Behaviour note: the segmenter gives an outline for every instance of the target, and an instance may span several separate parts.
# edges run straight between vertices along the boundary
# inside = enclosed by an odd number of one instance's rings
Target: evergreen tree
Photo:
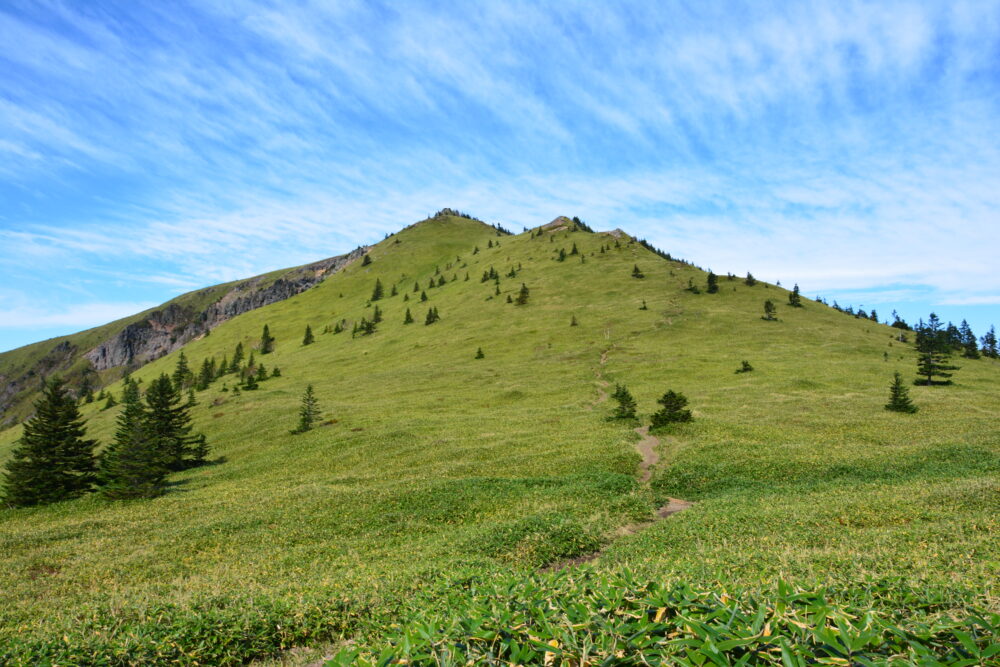
[[[578,255],[579,253],[576,243],[574,242],[570,251],[569,255]]]
[[[243,361],[244,357],[244,350],[242,342],[238,342],[234,350],[233,358],[229,367],[230,372],[238,372]]]
[[[297,427],[291,432],[295,434],[303,433],[312,429],[315,424],[320,418],[320,409],[313,389],[313,385],[309,383],[303,395],[299,412],[299,422]]]
[[[114,440],[101,456],[99,476],[102,496],[112,499],[149,498],[162,494],[165,488],[165,480],[169,471],[167,462],[156,446],[157,442],[148,431],[146,420],[147,416],[142,404],[137,384],[126,381],[122,394],[123,408],[117,419]]]
[[[578,322],[574,313],[574,315],[571,316],[571,320],[570,325],[572,327],[578,326]]]
[[[640,279],[644,278],[644,275],[636,264],[633,269],[631,276],[634,278]]]
[[[981,348],[984,355],[991,358],[997,358],[1000,353],[998,350],[998,342],[994,326],[991,325],[990,329],[987,332],[981,339]]]
[[[270,334],[268,325],[264,324],[262,332],[260,346],[260,354],[267,354],[273,351],[274,347],[275,338]]]
[[[193,375],[189,367],[184,351],[182,349],[179,354],[172,378],[174,384],[179,391],[185,388],[189,385]]]
[[[745,285],[750,286],[748,287],[753,287],[757,282],[752,273],[748,272],[746,277],[744,281]]]
[[[376,324],[381,322],[383,318],[383,314],[380,308],[376,305],[374,309],[372,318],[372,322],[376,323]]]
[[[436,307],[431,307],[428,311],[427,315],[425,319],[425,325],[429,325],[435,323],[440,319]]]
[[[447,281],[446,280],[444,276],[443,275],[438,279],[437,286],[437,287],[441,287],[445,286]]]
[[[418,282],[415,282],[414,284],[413,293],[416,293],[420,291],[420,287]]]
[[[776,309],[774,303],[770,300],[765,300],[764,305],[764,314],[762,317],[763,320],[768,321],[777,321],[776,313]]]
[[[304,346],[312,344],[314,341],[314,336],[310,324],[306,326],[302,343]]]
[[[112,408],[116,406],[117,402],[115,398],[113,392],[107,392],[106,401],[104,406],[101,410],[107,410]]]
[[[257,375],[253,373],[249,373],[244,382],[243,388],[250,391],[257,390],[259,387]]]
[[[371,301],[378,301],[383,297],[384,291],[381,281],[377,277],[370,300]]]
[[[799,287],[796,282],[794,286],[792,291],[788,294],[789,305],[793,307],[802,307],[800,292]]]
[[[674,423],[683,422],[687,422],[692,420],[692,414],[690,410],[684,409],[688,402],[687,398],[682,394],[669,390],[656,402],[663,406],[661,410],[653,414],[651,420],[651,427],[655,429]]]
[[[895,371],[893,381],[890,387],[890,398],[888,403],[884,406],[886,410],[907,413],[914,413],[919,409],[912,402],[909,397],[908,390],[903,383],[901,374]]]
[[[184,469],[192,464],[192,450],[197,443],[198,436],[191,436],[192,425],[189,410],[191,405],[181,401],[180,395],[167,375],[162,375],[151,382],[146,392],[146,412],[144,424],[156,450],[160,453],[165,466],[172,470]]]
[[[510,304],[513,303],[513,299],[511,295],[509,294],[508,294],[506,299],[506,303]]]
[[[265,365],[262,363],[258,365],[256,373],[256,378],[258,382],[264,381],[267,379],[268,375]]]
[[[740,368],[735,371],[737,374],[742,373],[752,372],[754,370],[752,366],[749,361],[743,360],[741,364],[741,368]]]
[[[223,356],[222,361],[217,367],[216,372],[216,378],[221,377],[230,371],[229,366],[228,357]]]
[[[89,491],[96,478],[95,441],[85,438],[85,423],[81,417],[75,400],[66,389],[63,381],[57,378],[45,383],[41,396],[35,404],[35,414],[24,423],[22,435],[6,463],[2,496],[4,505],[20,507],[44,504],[77,497]]]
[[[618,403],[611,416],[616,419],[635,419],[637,405],[636,401],[625,385],[618,384],[612,394],[612,398]]]
[[[425,302],[429,300],[425,291],[421,291],[421,295],[420,300],[421,302]]]
[[[406,311],[403,323],[404,325],[408,324],[412,324],[414,320],[413,319],[411,312],[409,308],[407,308]]]
[[[977,339],[966,320],[963,319],[959,329],[961,340],[961,345],[963,349],[963,356],[967,358],[976,359],[980,358],[980,353]]]
[[[206,390],[215,378],[215,369],[213,368],[213,364],[207,357],[202,363],[195,386],[200,391]]]
[[[280,369],[276,366],[272,369],[271,377],[281,377],[281,373]]]
[[[643,298],[641,308],[640,306],[639,310],[648,310],[648,308],[645,298],[644,300]]]
[[[399,293],[398,292],[397,288],[394,284],[391,289],[390,296],[395,296]]]
[[[529,290],[524,282],[522,285],[519,291],[518,296],[515,301],[515,304],[520,306],[527,304],[529,296]]]
[[[361,265],[362,266],[367,266],[371,264],[372,260],[369,254],[366,253],[363,258]]]
[[[921,321],[916,330],[916,339],[915,343],[918,354],[917,364],[919,377],[916,383],[921,385],[950,384],[950,380],[935,381],[934,377],[949,378],[953,374],[947,371],[958,370],[958,367],[948,364],[951,349],[951,345],[946,330],[942,329],[940,321],[936,314],[931,313],[927,325]]]
[[[478,347],[474,358],[477,359],[481,359],[485,358],[485,355],[481,347]]]
[[[557,261],[561,262],[565,261],[566,257],[566,252],[564,248],[560,248],[558,252]]]
[[[718,293],[719,289],[718,284],[718,277],[710,270],[707,277],[707,283],[706,292],[710,294]]]

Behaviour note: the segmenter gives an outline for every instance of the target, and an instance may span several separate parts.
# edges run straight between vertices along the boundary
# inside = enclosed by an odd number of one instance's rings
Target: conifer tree
[[[212,361],[205,357],[202,364],[194,387],[199,391],[205,391],[215,378],[215,370]]]
[[[478,347],[474,358],[477,359],[481,359],[485,358],[485,355],[481,347]]]
[[[800,292],[799,287],[796,282],[794,286],[792,291],[788,294],[789,305],[793,307],[802,307]]]
[[[421,295],[420,300],[421,302],[425,302],[429,300],[425,291],[421,291]]]
[[[514,304],[521,306],[527,304],[529,297],[529,290],[524,282],[520,289],[517,297]]]
[[[224,355],[221,363],[217,366],[216,373],[216,378],[221,377],[229,372],[229,366],[228,357]]]
[[[755,286],[757,282],[752,273],[748,272],[746,277],[744,281],[745,285],[751,287]]]
[[[409,300],[409,294],[404,294],[403,299],[404,302],[408,302]]]
[[[114,440],[101,456],[99,474],[102,495],[110,499],[150,498],[162,494],[165,488],[165,481],[169,470],[166,460],[156,446],[156,441],[149,432],[146,422],[146,414],[141,401],[137,384],[127,380],[122,393],[123,408],[117,419]]]
[[[434,323],[440,319],[438,315],[436,307],[431,307],[428,311],[427,315],[425,319],[425,325],[429,325]]]
[[[366,253],[363,258],[361,265],[362,266],[367,266],[371,264],[372,260],[369,254]]]
[[[718,284],[718,277],[713,272],[709,271],[707,278],[707,283],[706,292],[710,294],[718,293],[719,289]]]
[[[396,285],[393,285],[391,289],[390,296],[397,296],[398,292]]]
[[[146,413],[144,424],[154,442],[155,449],[162,455],[165,466],[172,470],[181,470],[194,464],[192,453],[198,436],[191,436],[192,425],[189,411],[190,405],[182,401],[179,393],[165,374],[151,382],[146,392]]]
[[[77,497],[89,491],[96,478],[95,441],[86,438],[86,429],[75,399],[70,395],[61,379],[55,378],[45,383],[41,396],[34,405],[36,414],[24,423],[22,435],[5,465],[2,499],[4,504],[13,507],[22,507],[49,503]]]
[[[575,242],[574,242],[570,251],[569,255],[578,255],[579,251]]]
[[[916,383],[923,385],[950,384],[951,370],[958,370],[957,366],[950,365],[948,361],[951,347],[946,331],[942,330],[940,321],[935,313],[931,313],[927,325],[921,321],[916,330],[916,339],[915,343],[918,354],[917,364],[919,377]],[[936,382],[935,377],[946,378]]]
[[[508,293],[506,300],[507,303],[513,303],[513,299],[511,295],[509,294]]]
[[[564,248],[560,248],[558,252],[557,261],[561,262],[565,261],[566,257],[566,252]]]
[[[273,351],[274,347],[275,338],[270,334],[268,325],[264,324],[262,332],[260,346],[260,354],[267,354]]]
[[[991,358],[998,358],[998,342],[994,326],[991,325],[990,329],[984,335],[981,340],[981,348],[984,355]]]
[[[298,426],[291,432],[295,434],[303,433],[312,429],[315,424],[320,418],[320,409],[313,389],[313,385],[309,383],[303,395],[299,412],[299,421]]]
[[[302,343],[303,346],[309,345],[313,343],[315,339],[310,325],[306,326]]]
[[[380,308],[376,305],[374,309],[372,318],[372,322],[376,323],[376,324],[381,322],[383,318],[383,314]]]
[[[617,384],[615,390],[612,394],[612,398],[618,403],[612,414],[612,418],[617,419],[635,419],[637,405],[636,401],[625,385]]]
[[[244,351],[242,342],[238,342],[234,350],[233,358],[230,363],[229,370],[231,372],[238,372],[244,359]]]
[[[918,410],[917,406],[913,404],[909,396],[907,387],[903,383],[901,374],[895,371],[893,381],[890,387],[890,398],[888,403],[884,406],[886,410],[905,413],[914,413]]]
[[[692,420],[692,414],[690,410],[684,409],[688,403],[687,398],[682,394],[669,390],[656,402],[663,406],[661,410],[653,414],[651,420],[651,428],[659,428],[674,423],[687,422]]]
[[[961,341],[961,345],[963,349],[963,356],[967,358],[976,359],[980,358],[980,354],[977,339],[966,320],[963,320],[959,328]]]
[[[116,406],[117,402],[112,391],[107,392],[106,400],[105,404],[102,410],[107,410],[112,408]]]
[[[639,310],[648,310],[648,308],[645,298],[644,300],[643,298],[641,308],[640,306]]]
[[[415,282],[414,284],[413,293],[416,293],[420,291],[420,287],[418,282]]]
[[[190,383],[192,376],[184,351],[181,350],[178,357],[172,379],[178,390],[186,388]]]
[[[406,311],[403,323],[404,325],[408,324],[412,324],[414,320],[413,319],[411,312],[409,308],[407,308]]]
[[[765,300],[764,305],[764,314],[762,317],[763,320],[768,321],[777,321],[776,313],[776,309],[774,303],[770,300]]]
[[[735,371],[736,374],[751,372],[754,370],[752,366],[749,361],[743,360],[741,363],[741,367]]]
[[[268,375],[265,365],[262,363],[258,365],[256,373],[256,378],[258,382],[264,381],[267,379]]]
[[[640,279],[644,278],[644,275],[636,264],[633,269],[631,276],[634,278]]]
[[[382,298],[384,293],[384,289],[380,279],[377,278],[374,286],[370,301],[377,301]]]
[[[574,313],[574,315],[571,316],[571,320],[570,325],[572,327],[578,326],[578,322]]]
[[[498,296],[502,293],[501,292],[499,285],[496,285],[495,288],[495,296]]]

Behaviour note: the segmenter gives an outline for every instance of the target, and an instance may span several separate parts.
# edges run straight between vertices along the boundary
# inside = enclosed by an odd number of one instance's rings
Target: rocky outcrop
[[[141,365],[165,355],[207,332],[219,324],[241,314],[291,297],[319,283],[325,277],[364,255],[368,248],[361,247],[348,254],[328,259],[290,271],[272,282],[263,276],[241,282],[203,310],[198,311],[173,304],[149,314],[146,320],[128,325],[111,338],[87,352],[85,356],[96,370],[129,365]]]

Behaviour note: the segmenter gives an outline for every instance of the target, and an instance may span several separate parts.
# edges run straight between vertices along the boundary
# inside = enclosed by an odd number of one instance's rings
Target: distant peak
[[[558,216],[550,222],[542,226],[542,229],[549,231],[558,231],[562,229],[567,229],[573,226],[574,224],[572,220],[565,216]]]

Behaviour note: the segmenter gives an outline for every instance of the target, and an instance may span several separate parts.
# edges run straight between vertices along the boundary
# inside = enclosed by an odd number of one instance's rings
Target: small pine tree
[[[644,275],[636,264],[633,269],[631,275],[633,278],[640,279],[644,278]]]
[[[193,375],[189,367],[185,353],[182,349],[179,354],[172,378],[175,385],[179,391],[188,386]]]
[[[776,313],[776,309],[774,303],[770,300],[765,300],[764,305],[764,314],[762,317],[763,320],[768,321],[777,321]]]
[[[281,377],[281,372],[279,368],[278,367],[274,367],[271,374],[272,377]]]
[[[117,402],[115,398],[113,392],[107,392],[106,401],[104,406],[101,410],[107,410],[112,408],[116,406]]]
[[[367,266],[371,264],[372,262],[370,255],[366,253],[363,258],[361,266]]]
[[[444,276],[443,275],[438,279],[437,286],[437,287],[441,287],[445,286],[447,281],[446,280]]]
[[[645,300],[642,300],[642,304],[639,310],[648,310],[648,308],[647,304]]]
[[[380,323],[383,318],[383,314],[381,310],[377,305],[373,312],[372,321],[375,323]]]
[[[917,406],[913,404],[909,396],[907,387],[903,383],[901,373],[895,372],[893,381],[890,386],[890,398],[888,403],[884,406],[886,410],[905,413],[914,413],[918,410]]]
[[[754,370],[752,366],[749,361],[743,360],[741,363],[741,367],[734,372],[738,374],[751,372]]]
[[[384,293],[384,289],[380,279],[377,278],[374,286],[370,301],[377,301],[382,298]]]
[[[799,287],[796,282],[794,286],[792,291],[788,294],[789,305],[793,307],[802,307],[801,298]]]
[[[309,345],[313,343],[315,339],[310,325],[307,324],[304,335],[302,343],[303,346]]]
[[[408,324],[412,324],[414,320],[413,319],[411,312],[409,308],[406,309],[404,320],[403,323],[404,325]]]
[[[612,418],[617,419],[636,419],[636,414],[637,402],[629,391],[625,385],[618,384],[612,394],[612,398],[618,403],[612,414]]]
[[[77,497],[89,491],[96,477],[95,441],[85,438],[86,428],[74,398],[70,395],[61,379],[55,378],[45,383],[41,396],[35,404],[35,414],[24,423],[22,435],[6,463],[2,496],[4,504],[13,507],[22,507],[50,503]]]
[[[673,423],[687,422],[692,420],[692,414],[690,410],[684,409],[688,403],[687,398],[682,394],[669,390],[656,402],[662,406],[661,410],[653,414],[651,420],[651,428],[660,428]]]
[[[485,358],[485,355],[481,347],[478,347],[474,358],[477,359],[481,359]]]
[[[982,354],[990,358],[997,358],[1000,354],[1000,350],[998,350],[998,341],[994,326],[991,325],[990,329],[984,335],[981,340],[981,346]]]
[[[213,381],[215,379],[216,373],[214,366],[214,358],[210,360],[209,358],[204,359],[199,372],[195,387],[199,391],[205,391]]]
[[[963,320],[959,328],[961,345],[963,352],[963,357],[973,359],[977,359],[981,357],[977,339],[966,320]]]
[[[419,292],[420,291],[420,287],[418,282],[415,282],[414,285],[412,292],[415,293]]]
[[[191,435],[192,426],[189,411],[190,405],[181,401],[180,394],[175,388],[167,375],[162,375],[150,383],[145,395],[146,409],[144,424],[154,442],[153,446],[163,457],[164,464],[171,470],[178,470],[190,467],[191,447],[197,437]]]
[[[429,300],[425,291],[421,291],[421,295],[420,300],[421,302],[425,302]]]
[[[434,323],[438,321],[439,319],[436,307],[431,307],[428,311],[425,320],[425,325],[429,325]]]
[[[256,374],[249,374],[246,378],[243,386],[244,390],[250,391],[257,390],[259,386]]]
[[[257,366],[256,378],[258,382],[264,381],[267,379],[268,375],[265,365],[261,363]]]
[[[950,384],[951,371],[959,368],[948,363],[951,351],[951,346],[947,332],[941,328],[941,324],[936,314],[931,313],[927,325],[922,322],[916,327],[916,347],[918,354],[917,362],[919,379],[915,383],[930,386],[941,384]],[[934,380],[935,376],[945,379],[940,381]]]
[[[506,298],[506,302],[509,304],[513,303],[513,299],[511,295],[509,293]]]
[[[515,302],[516,305],[522,306],[527,304],[529,297],[529,290],[524,282],[522,284]]]
[[[579,251],[575,242],[574,242],[572,246],[571,250],[568,255],[578,255]]]
[[[707,278],[707,283],[706,292],[710,294],[718,293],[719,289],[718,284],[718,277],[713,272],[709,271]]]
[[[270,334],[268,325],[266,323],[263,327],[260,344],[260,354],[268,354],[273,351],[274,347],[275,338]]]
[[[744,281],[745,285],[751,287],[756,286],[757,282],[752,273],[748,272]]]
[[[570,325],[572,327],[578,326],[578,322],[575,314],[571,316],[571,320]]]
[[[390,296],[397,296],[398,292],[397,288],[394,284],[391,289]]]
[[[298,425],[291,433],[296,434],[303,433],[312,429],[314,425],[320,418],[320,411],[317,399],[314,392],[312,384],[308,384],[306,389],[303,395],[299,412],[299,421]]]
[[[137,385],[127,381],[123,389],[123,409],[117,420],[114,440],[101,456],[99,475],[102,496],[111,499],[127,499],[155,497],[164,493],[166,476],[170,470],[162,454],[156,447],[157,442],[149,430],[146,412],[142,405]]]

